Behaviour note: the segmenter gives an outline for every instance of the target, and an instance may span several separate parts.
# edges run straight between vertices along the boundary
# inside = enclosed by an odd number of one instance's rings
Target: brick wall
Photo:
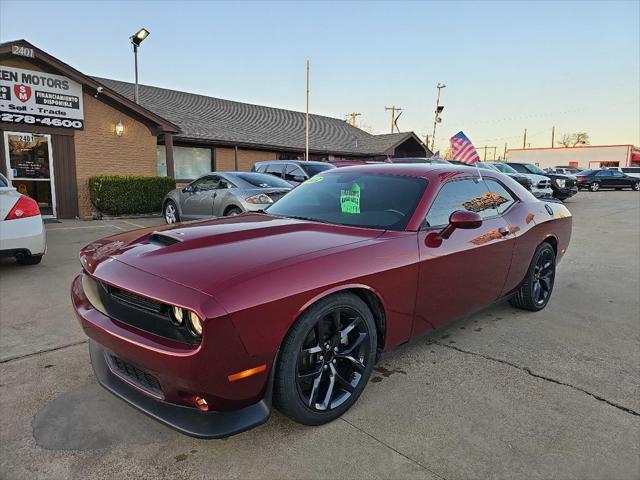
[[[95,98],[91,95],[83,94],[85,129],[75,133],[76,171],[80,217],[84,218],[90,216],[94,208],[90,202],[88,183],[89,177],[96,175],[144,175],[153,176],[157,174],[157,155],[156,151],[157,139],[145,125]],[[124,126],[124,134],[119,138],[115,133],[115,125],[120,121]]]
[[[92,176],[102,174],[143,175],[156,175],[157,156],[156,151],[157,139],[144,124],[95,98],[86,92],[83,96],[84,112],[84,130],[74,131],[79,214],[80,218],[89,218],[94,209],[89,200],[88,178]],[[2,65],[36,71],[44,70],[25,59],[8,57],[2,60]],[[122,138],[115,135],[115,126],[120,120],[125,128]],[[17,125],[10,125],[9,130],[20,131]]]
[[[250,171],[256,161],[273,160],[277,160],[277,153],[273,152],[260,151],[254,150],[238,149],[238,170],[243,171]],[[235,149],[231,148],[216,148],[215,156],[216,162],[216,170],[221,171],[231,171],[235,170]]]

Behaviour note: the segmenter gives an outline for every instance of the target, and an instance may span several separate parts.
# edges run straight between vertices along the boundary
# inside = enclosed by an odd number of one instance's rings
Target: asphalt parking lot
[[[625,479],[640,478],[640,194],[625,192],[580,193],[566,204],[575,216],[572,244],[559,268],[553,299],[544,311],[534,314],[522,312],[502,303],[453,324],[445,330],[384,355],[360,401],[342,418],[321,428],[301,427],[275,411],[267,425],[225,440],[204,441],[182,436],[136,411],[97,386],[90,368],[86,340],[72,312],[68,292],[70,282],[78,271],[77,250],[95,238],[161,222],[160,218],[93,222],[69,221],[47,225],[49,250],[40,266],[18,267],[5,259],[0,265],[0,477],[8,479],[107,478],[413,478],[444,479],[491,478]]]

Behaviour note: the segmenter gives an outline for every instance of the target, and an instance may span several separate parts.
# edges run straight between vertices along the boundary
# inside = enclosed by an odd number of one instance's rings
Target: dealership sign
[[[79,129],[83,128],[83,115],[82,86],[66,77],[57,75],[15,68],[0,66],[0,122],[4,122],[18,124]]]

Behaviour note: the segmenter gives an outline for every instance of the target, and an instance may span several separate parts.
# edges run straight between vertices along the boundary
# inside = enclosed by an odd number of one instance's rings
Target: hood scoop
[[[173,236],[166,233],[156,231],[151,234],[148,239],[150,243],[162,246],[168,246],[183,242],[182,239]]]

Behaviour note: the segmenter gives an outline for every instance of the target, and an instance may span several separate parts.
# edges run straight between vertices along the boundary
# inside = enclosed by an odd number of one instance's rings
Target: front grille
[[[159,381],[152,375],[130,363],[125,361],[114,355],[109,353],[107,356],[107,360],[113,372],[125,378],[137,386],[155,395],[163,396],[163,393]]]
[[[574,187],[576,185],[576,181],[572,179],[567,179],[565,184],[567,188],[568,187]]]
[[[108,293],[117,301],[121,303],[124,303],[135,308],[153,313],[160,314],[166,313],[167,309],[165,305],[156,301],[118,288],[107,284],[103,284]]]

